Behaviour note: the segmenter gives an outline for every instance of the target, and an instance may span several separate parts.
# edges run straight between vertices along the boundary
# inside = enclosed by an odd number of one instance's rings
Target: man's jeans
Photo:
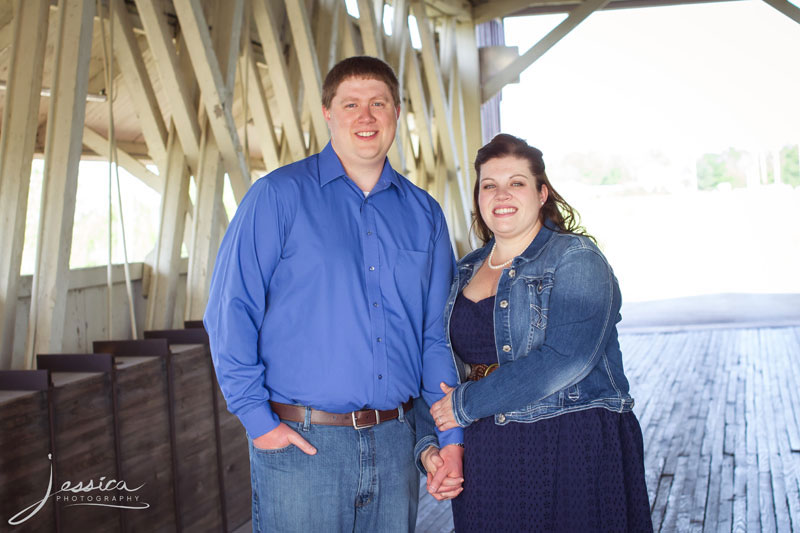
[[[254,447],[250,438],[250,462],[253,503],[252,524],[254,532],[300,532],[304,533],[363,532],[413,532],[415,525],[418,499],[419,475],[414,465],[413,452],[415,437],[412,411],[398,419],[384,422],[374,427],[356,430],[352,427],[312,425],[307,423],[284,422],[317,448],[317,455],[309,456],[293,445],[275,450],[261,450]]]

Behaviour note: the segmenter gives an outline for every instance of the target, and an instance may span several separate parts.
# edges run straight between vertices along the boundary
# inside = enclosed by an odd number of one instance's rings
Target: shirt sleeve
[[[280,208],[274,188],[266,177],[253,184],[239,205],[222,241],[216,260],[210,286],[209,298],[204,317],[204,324],[209,336],[211,353],[219,384],[228,406],[228,410],[239,418],[251,438],[256,438],[276,428],[280,421],[269,406],[269,392],[265,385],[265,366],[258,352],[259,330],[267,310],[267,288],[281,253],[283,237]]]
[[[447,344],[444,329],[444,311],[455,269],[455,261],[446,224],[440,211],[439,229],[434,243],[431,276],[425,310],[422,349],[422,396],[429,407],[444,396],[440,386],[441,381],[455,388],[458,384],[457,373],[450,350]],[[435,430],[440,446],[459,443],[463,443],[463,431],[460,427],[442,432]],[[418,443],[422,443],[426,435],[418,435]]]
[[[581,248],[567,253],[555,271],[554,283],[550,297],[546,337],[542,345],[519,359],[503,364],[493,373],[477,382],[469,382],[459,387],[453,397],[453,407],[456,420],[461,426],[466,426],[478,419],[500,413],[519,410],[533,402],[538,401],[580,381],[587,376],[596,365],[614,329],[621,302],[619,290],[610,267],[598,252],[587,248]],[[497,394],[500,389],[508,394]]]

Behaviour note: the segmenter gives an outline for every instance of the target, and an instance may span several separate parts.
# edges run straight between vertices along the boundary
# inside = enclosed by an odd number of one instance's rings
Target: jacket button
[[[504,309],[508,307],[508,301],[506,300],[502,300],[499,304],[500,307]]]
[[[497,418],[498,422],[503,423],[505,422],[506,418],[504,414],[499,414]]]
[[[511,346],[509,345],[504,345],[502,348],[503,351],[506,352],[510,352],[511,350]]]
[[[515,270],[513,269],[512,268],[509,272],[509,276],[510,278],[514,278],[515,276]]]

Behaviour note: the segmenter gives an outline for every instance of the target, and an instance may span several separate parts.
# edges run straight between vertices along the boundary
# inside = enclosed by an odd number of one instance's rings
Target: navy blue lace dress
[[[615,413],[603,408],[593,408],[527,424],[513,423],[498,427],[491,417],[480,419],[465,429],[464,492],[451,502],[456,533],[473,532],[651,532],[652,528],[648,498],[644,478],[642,433],[634,413]],[[450,333],[454,350],[466,363],[497,363],[493,330],[494,296],[476,303],[459,294],[453,310]]]

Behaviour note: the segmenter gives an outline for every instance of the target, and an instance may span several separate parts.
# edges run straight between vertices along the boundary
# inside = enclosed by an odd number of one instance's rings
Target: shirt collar
[[[347,175],[339,159],[330,142],[329,142],[319,154],[318,162],[319,170],[319,182],[321,188],[336,179]],[[394,185],[401,197],[405,197],[405,190],[398,175],[392,167],[387,157],[385,159],[383,168],[378,181],[370,194],[378,192],[392,185]]]

